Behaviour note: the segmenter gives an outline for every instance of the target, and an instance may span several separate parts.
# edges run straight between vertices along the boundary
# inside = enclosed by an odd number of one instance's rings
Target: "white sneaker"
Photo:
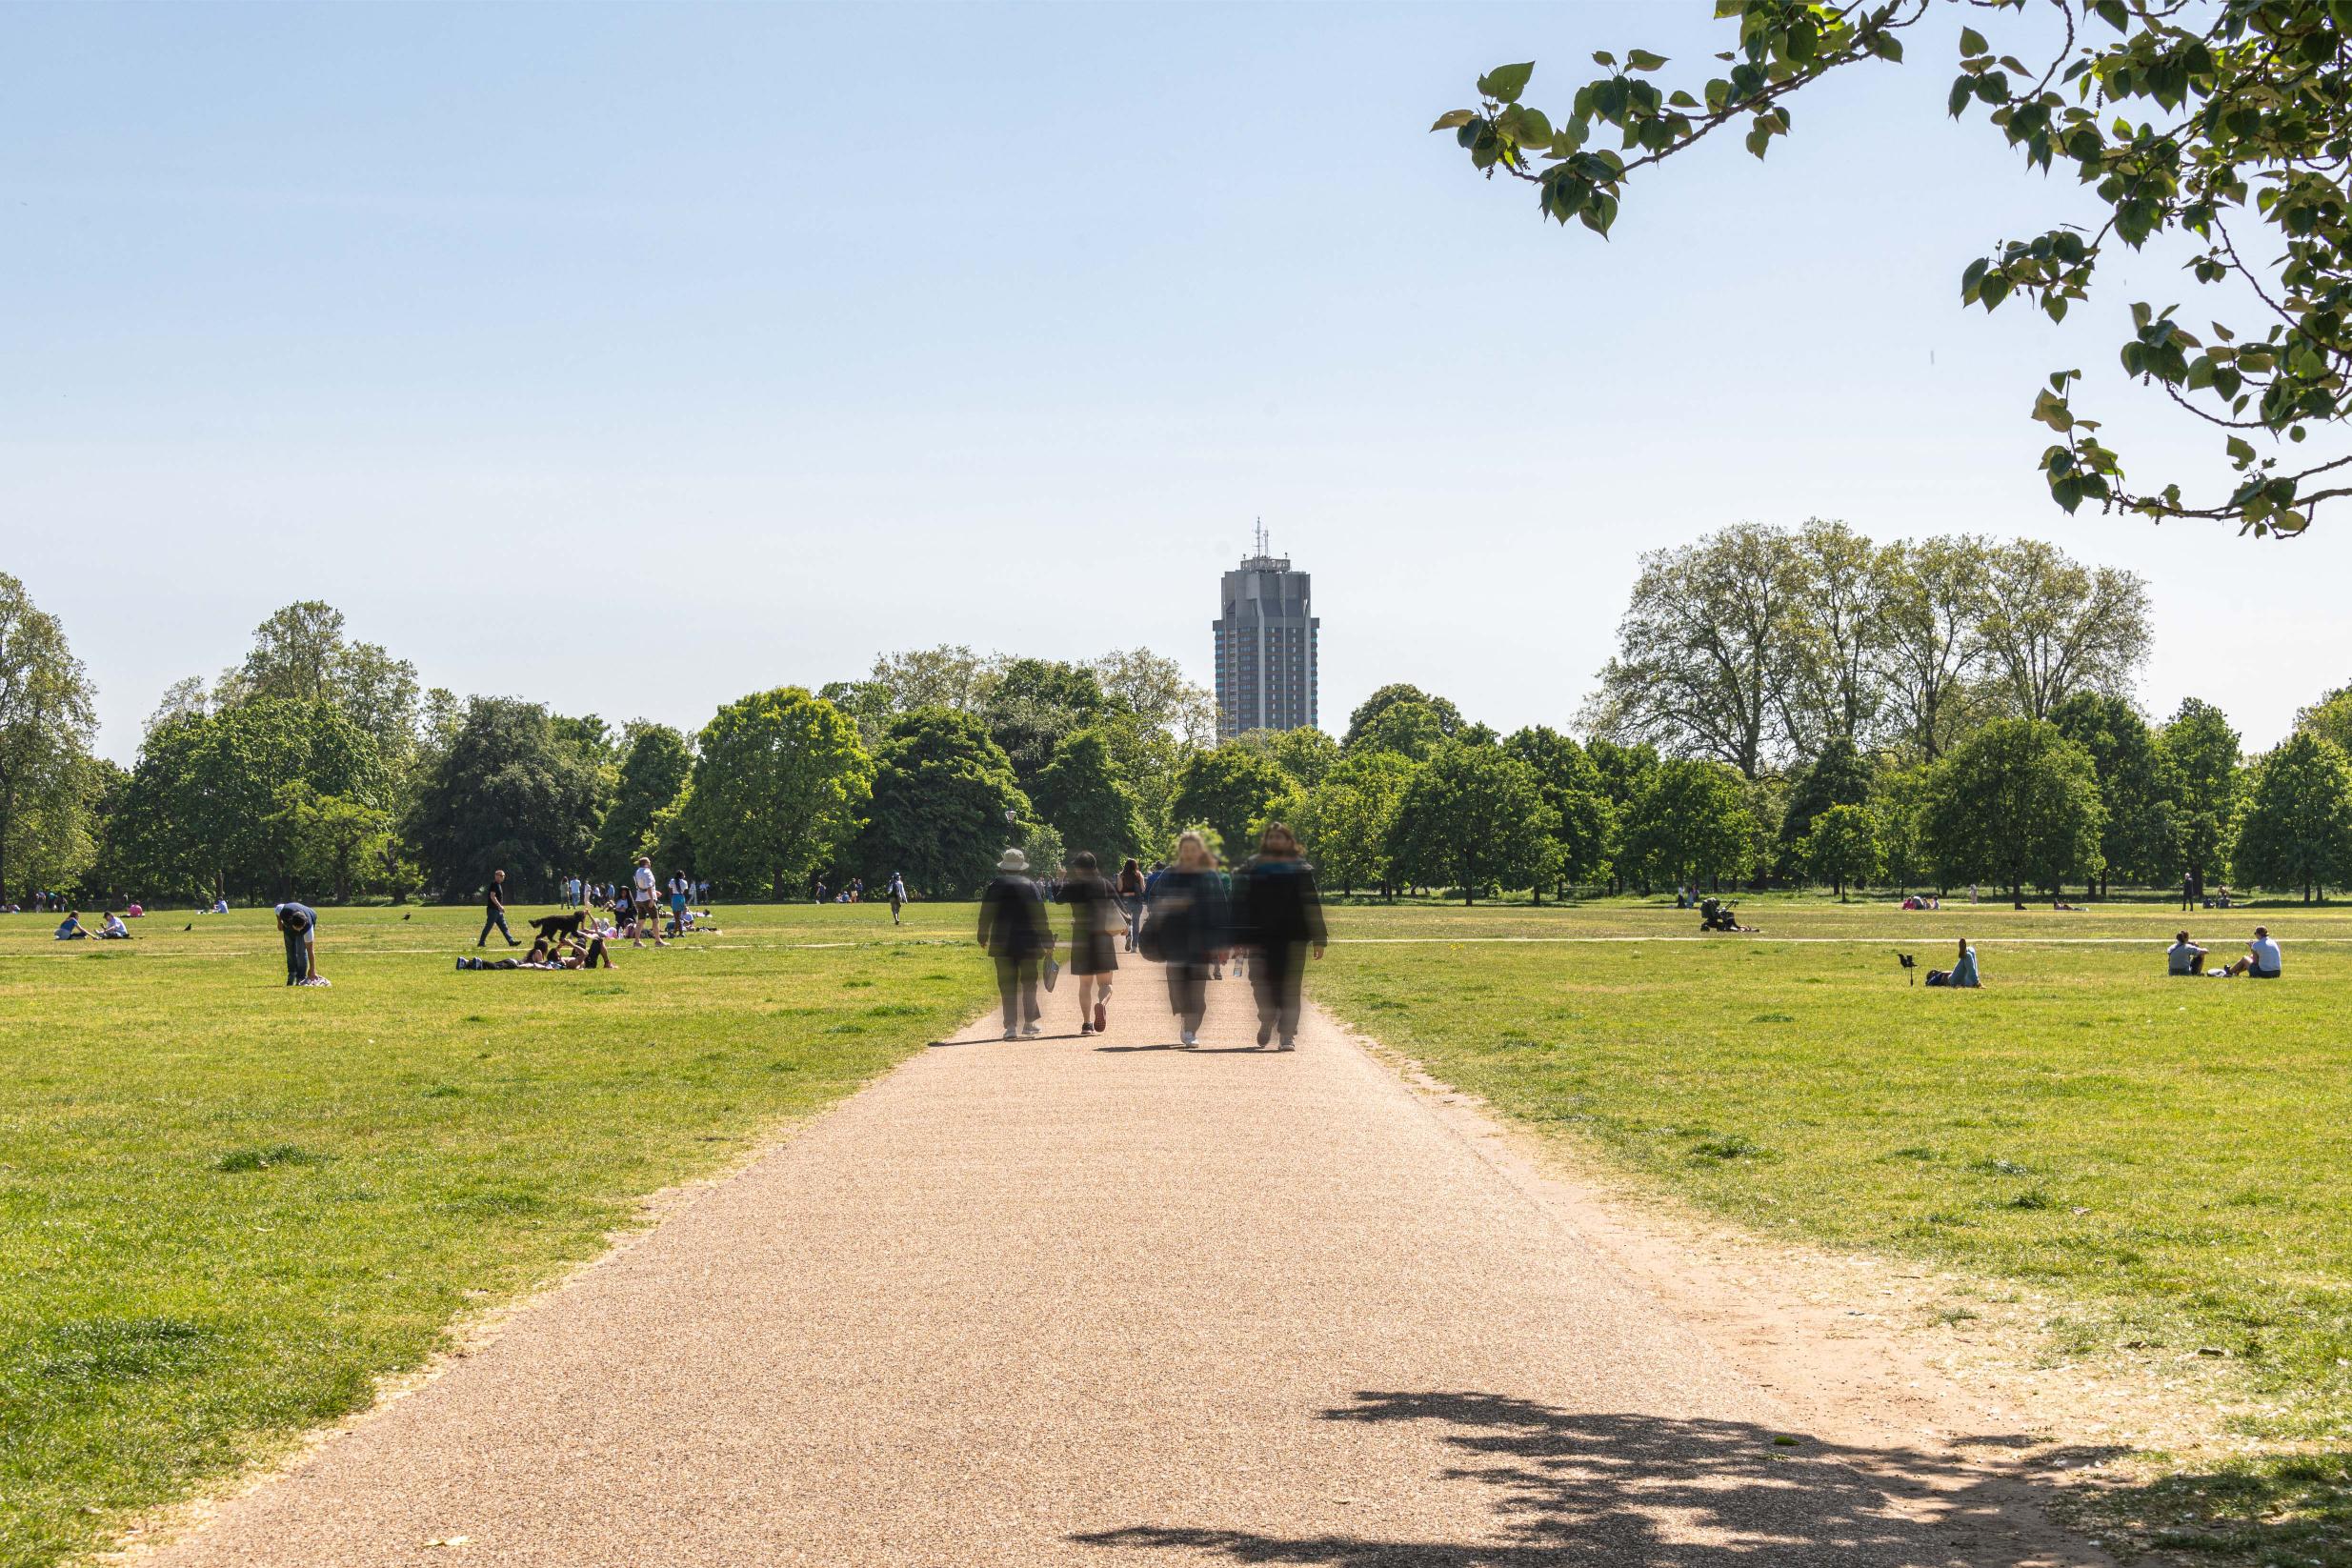
[[[1041,1035],[1042,1032],[1040,1025],[1034,1023],[1029,1023],[1020,1032],[1023,1037],[1036,1037]]]
[[[1278,1052],[1295,1052],[1297,1048],[1294,1040],[1286,1038],[1280,1041],[1277,1047]]]
[[[1016,1039],[1017,1035],[1015,1030],[1008,1029],[1003,1032],[1002,1038],[1007,1041],[1011,1041]]]
[[[1180,1043],[1187,1048],[1194,1047],[1196,1043],[1196,1036],[1192,1031],[1185,1031],[1180,1033]]]

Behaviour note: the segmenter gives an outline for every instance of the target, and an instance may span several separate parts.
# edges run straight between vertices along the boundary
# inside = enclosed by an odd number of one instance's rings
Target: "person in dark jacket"
[[[1297,838],[1283,823],[1269,823],[1262,834],[1258,853],[1236,876],[1232,919],[1235,945],[1252,950],[1256,959],[1247,966],[1259,1016],[1257,1042],[1262,1048],[1278,1033],[1280,1051],[1295,1051],[1300,1014],[1300,988],[1306,950],[1320,959],[1329,940],[1313,871],[1301,857]]]
[[[1189,832],[1179,839],[1176,863],[1156,878],[1150,895],[1148,941],[1165,966],[1171,1006],[1179,1025],[1181,1044],[1195,1046],[1205,1012],[1206,983],[1211,970],[1223,954],[1227,940],[1227,909],[1223,883],[1202,838]]]
[[[1082,850],[1072,857],[1070,874],[1061,887],[1060,900],[1070,907],[1072,920],[1070,968],[1075,981],[1081,1019],[1080,1035],[1100,1032],[1107,1028],[1107,1001],[1117,966],[1116,931],[1124,927],[1117,896],[1110,882],[1100,874],[1096,855]]]
[[[999,860],[998,874],[983,893],[979,907],[977,940],[995,961],[1003,1013],[1005,1039],[1040,1035],[1041,1010],[1037,995],[1040,961],[1053,943],[1042,900],[1035,884],[1028,877],[1026,856],[1019,849],[1008,849]]]

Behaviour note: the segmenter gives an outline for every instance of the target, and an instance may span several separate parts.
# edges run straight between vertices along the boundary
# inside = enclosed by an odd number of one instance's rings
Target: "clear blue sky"
[[[1481,182],[1429,123],[1492,64],[1536,57],[1536,102],[1564,99],[1596,47],[1652,46],[1699,81],[1725,38],[1702,4],[1544,7],[12,7],[0,11],[0,563],[61,615],[102,690],[105,750],[127,758],[163,686],[231,663],[264,614],[293,597],[326,597],[434,684],[693,725],[745,690],[858,674],[878,650],[950,641],[1069,657],[1143,642],[1207,676],[1216,581],[1262,514],[1277,547],[1317,573],[1326,726],[1379,683],[1414,679],[1498,725],[1568,721],[1609,649],[1638,553],[1735,521],[1839,516],[1878,536],[1956,530],[2038,533],[2152,579],[2159,632],[2146,702],[2211,696],[2267,745],[2302,701],[2352,674],[2352,622],[2342,612],[2352,520],[2288,546],[2052,510],[2032,469],[2042,432],[2023,417],[2040,373],[2110,365],[2127,289],[2060,331],[2021,312],[1962,314],[1956,276],[1990,241],[2079,211],[2069,184],[2022,175],[1983,123],[1942,117],[1956,19],[1885,67],[1799,101],[1795,135],[1760,168],[1726,139],[1637,188],[1610,244],[1539,223],[1523,192]],[[2127,449],[2181,436],[2105,375],[2092,394]],[[2135,280],[2162,301],[2188,290],[2151,264]]]

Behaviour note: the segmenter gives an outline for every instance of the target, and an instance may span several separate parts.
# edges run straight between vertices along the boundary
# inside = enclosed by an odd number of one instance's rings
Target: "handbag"
[[[1041,969],[1041,973],[1044,989],[1049,993],[1054,991],[1061,967],[1056,958],[1050,953],[1044,957]]]
[[[1147,962],[1166,962],[1166,935],[1163,919],[1156,911],[1147,911],[1136,939],[1136,950]]]

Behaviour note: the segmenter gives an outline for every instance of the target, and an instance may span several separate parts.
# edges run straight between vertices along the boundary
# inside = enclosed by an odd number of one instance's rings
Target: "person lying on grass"
[[[457,971],[507,970],[526,969],[547,971],[581,970],[614,967],[602,937],[593,937],[583,948],[567,942],[552,948],[545,942],[534,942],[521,960],[507,958],[492,960],[475,957],[459,957],[454,965]]]
[[[1950,971],[1939,970],[1930,971],[1923,981],[1927,987],[1979,988],[1980,984],[1977,957],[1967,938],[1960,937],[1955,965]]]
[[[2178,933],[2176,942],[2167,950],[2168,975],[2174,976],[2202,975],[2207,950],[2193,943],[2187,931],[2183,930]]]
[[[2211,973],[2212,977],[2236,977],[2241,975],[2259,978],[2279,978],[2282,972],[2282,955],[2279,946],[2269,935],[2265,927],[2257,926],[2253,938],[2248,944],[2248,953],[2246,956]]]

